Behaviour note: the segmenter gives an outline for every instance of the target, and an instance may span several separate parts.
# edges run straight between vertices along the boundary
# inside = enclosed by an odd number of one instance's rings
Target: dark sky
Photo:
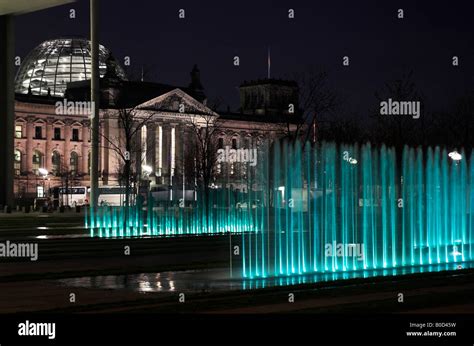
[[[186,86],[189,82],[189,72],[195,62],[199,65],[203,84],[210,99],[219,96],[234,109],[238,107],[237,86],[244,80],[266,77],[267,47],[271,46],[272,77],[284,77],[316,67],[328,71],[331,85],[348,100],[351,111],[362,114],[377,103],[373,93],[382,87],[386,81],[397,78],[402,72],[411,69],[418,88],[426,96],[431,108],[443,108],[459,95],[474,90],[474,1],[370,1],[358,0],[332,1],[247,0],[235,1],[187,0],[165,1],[135,0],[100,0],[100,41],[113,52],[114,56],[122,63],[124,56],[130,56],[132,64],[138,67],[142,65],[153,66],[154,81]],[[71,36],[88,36],[89,24],[89,1],[80,0],[76,3],[16,17],[16,53],[23,57],[34,47],[46,39]],[[452,55],[460,56],[460,66],[456,68],[451,65]],[[350,67],[342,67],[342,58],[345,54],[350,57]],[[405,20],[396,19],[399,7],[405,10]],[[233,55],[238,55],[242,61],[238,68],[233,65]],[[287,16],[289,7],[295,9],[295,19],[290,20]],[[182,7],[186,12],[186,19],[178,19],[178,11]],[[76,19],[69,19],[69,8],[76,9]]]

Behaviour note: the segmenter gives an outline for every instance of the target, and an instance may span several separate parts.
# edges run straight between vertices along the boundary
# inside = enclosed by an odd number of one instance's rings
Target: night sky
[[[157,1],[142,0],[126,1],[100,0],[100,42],[111,50],[116,58],[123,64],[123,56],[130,56],[132,64],[139,69],[141,65],[152,67],[152,81],[186,86],[189,82],[189,73],[194,63],[199,64],[203,84],[210,99],[220,97],[235,110],[238,106],[239,99],[237,87],[242,81],[267,77],[267,48],[271,47],[272,77],[283,78],[314,68],[327,71],[332,87],[346,99],[353,116],[366,114],[378,104],[373,92],[382,88],[385,82],[399,77],[403,71],[413,70],[417,88],[425,95],[430,107],[442,110],[461,95],[474,90],[474,44],[473,1],[295,1],[283,0],[207,1],[203,0]],[[16,53],[24,58],[32,48],[47,39],[72,36],[89,37],[89,1],[81,0],[75,3],[16,17]],[[350,57],[350,67],[342,67],[342,58],[345,54]],[[459,56],[460,66],[452,67],[452,55]],[[177,18],[180,7],[186,10],[186,19]],[[399,7],[405,10],[405,19],[396,18]],[[76,19],[69,19],[69,8],[76,8]],[[232,65],[235,54],[241,59],[239,68]],[[288,8],[295,9],[295,19],[288,19]]]

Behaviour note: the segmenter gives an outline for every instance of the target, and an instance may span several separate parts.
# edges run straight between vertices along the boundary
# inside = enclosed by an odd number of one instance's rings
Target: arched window
[[[21,174],[22,154],[20,150],[16,149],[15,148],[14,155],[14,171],[17,176]]]
[[[76,175],[78,172],[78,167],[79,157],[77,153],[73,151],[72,153],[71,151],[70,162],[70,170],[72,175]]]
[[[52,156],[51,162],[52,164],[52,171],[51,173],[56,176],[59,176],[61,172],[61,156],[59,152],[57,151],[53,151]]]
[[[91,170],[91,153],[89,150],[88,155],[88,163],[87,170],[87,174],[90,174]]]
[[[33,173],[37,174],[38,173],[38,169],[41,168],[42,163],[43,161],[43,157],[42,153],[38,150],[34,150],[32,158],[32,167]]]

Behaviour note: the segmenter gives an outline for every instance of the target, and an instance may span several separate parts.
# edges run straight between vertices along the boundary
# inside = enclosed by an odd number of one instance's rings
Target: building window
[[[43,138],[42,135],[42,126],[35,126],[35,137],[33,138],[37,139],[41,139]]]
[[[60,168],[61,158],[60,153],[56,151],[53,151],[52,156],[51,162],[52,164],[52,174],[56,176],[59,176],[61,167]]]
[[[41,168],[42,160],[42,153],[37,150],[36,149],[33,153],[32,160],[32,167],[33,173],[37,174],[39,168]]]
[[[61,140],[61,129],[59,127],[55,127],[54,130],[54,140]]]
[[[79,141],[79,129],[75,128],[72,131],[72,141]]]
[[[16,125],[15,128],[15,137],[18,138],[22,138],[23,136],[22,125]]]
[[[78,172],[78,166],[79,158],[77,153],[76,152],[72,152],[71,154],[70,161],[70,170],[72,175],[76,175]]]
[[[15,175],[19,176],[21,173],[21,167],[22,155],[20,150],[16,149],[14,152],[14,169]]]
[[[223,138],[219,138],[218,141],[218,149],[223,149],[224,145],[224,140]]]
[[[237,149],[237,140],[238,139],[234,138],[232,140],[232,149]]]

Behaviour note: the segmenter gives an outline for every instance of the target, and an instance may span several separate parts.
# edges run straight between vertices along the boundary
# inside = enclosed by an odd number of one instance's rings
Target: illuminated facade
[[[142,166],[152,167],[147,177],[151,184],[168,188],[173,185],[182,184],[186,179],[185,165],[189,167],[194,143],[190,121],[198,120],[198,127],[208,126],[202,116],[220,121],[216,132],[218,147],[246,148],[258,146],[263,139],[283,136],[288,126],[280,122],[274,106],[251,111],[247,103],[242,100],[239,112],[215,112],[208,107],[198,68],[194,66],[190,74],[191,80],[187,87],[148,82],[127,80],[123,70],[111,56],[106,48],[101,46],[100,113],[101,120],[100,151],[99,161],[101,185],[120,185],[123,162],[118,152],[124,148],[123,130],[116,115],[123,109],[135,109],[137,116],[147,120],[134,140],[135,146],[132,153],[133,171],[137,179],[142,179]],[[34,198],[57,186],[89,186],[90,150],[90,128],[89,113],[75,109],[71,112],[58,112],[57,103],[72,102],[76,105],[90,101],[90,58],[88,41],[76,39],[62,39],[45,42],[33,50],[20,68],[16,78],[15,129],[15,191],[17,198]],[[242,164],[218,164],[216,175],[232,177],[236,185],[245,184],[246,175]],[[243,83],[248,96],[263,90],[259,82]],[[285,87],[285,94],[292,98],[289,102],[297,102],[297,97]],[[273,88],[282,81],[266,80],[266,84]]]
[[[18,198],[41,196],[51,187],[67,184],[74,185],[83,185],[88,179],[88,157],[90,142],[89,121],[86,115],[56,115],[54,102],[58,99],[29,96],[22,97],[17,95],[15,106],[16,121],[15,126],[15,143],[14,148],[15,192]],[[48,175],[44,176],[40,174],[40,168],[48,170]]]

